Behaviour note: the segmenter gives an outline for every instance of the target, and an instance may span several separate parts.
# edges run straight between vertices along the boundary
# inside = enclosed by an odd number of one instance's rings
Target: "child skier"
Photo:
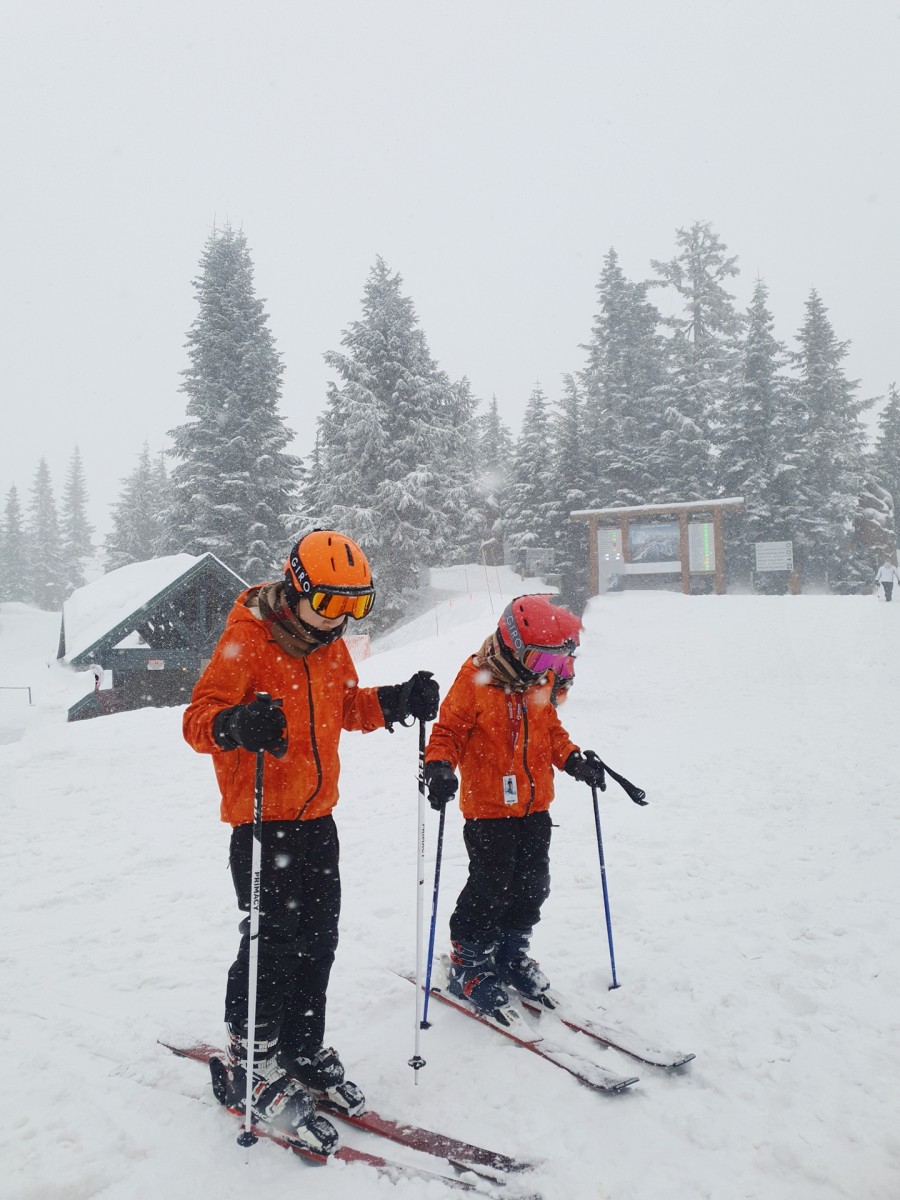
[[[449,992],[490,1014],[508,1005],[507,984],[528,998],[539,998],[550,986],[538,964],[527,954],[533,929],[549,891],[550,805],[554,797],[553,768],[561,769],[577,779],[601,787],[604,783],[602,765],[575,746],[562,726],[551,698],[555,680],[571,680],[581,624],[577,617],[542,594],[514,598],[477,654],[464,663],[444,700],[427,746],[425,774],[431,806],[439,810],[458,790],[455,768],[459,767],[462,783],[460,806],[465,819],[464,838],[469,858],[469,874],[450,920],[451,954]]]
[[[314,1150],[329,1153],[338,1141],[334,1126],[317,1114],[307,1088],[327,1093],[330,1100],[352,1113],[362,1108],[365,1098],[346,1078],[336,1051],[323,1045],[328,981],[337,943],[340,905],[339,844],[332,811],[338,799],[339,743],[341,729],[369,731],[413,718],[433,721],[439,702],[438,685],[427,672],[418,672],[404,685],[362,688],[342,637],[349,617],[359,620],[369,613],[376,597],[368,561],[357,543],[335,531],[316,530],[302,538],[291,551],[282,581],[254,586],[238,596],[216,648],[184,714],[184,737],[196,751],[211,754],[221,794],[221,818],[232,825],[230,865],[239,908],[250,911],[256,753],[267,751],[264,795],[255,1033],[253,1056],[253,1121],[273,1127]],[[245,1110],[249,971],[249,919],[243,920],[238,955],[229,972],[225,1002],[228,1043],[226,1060],[210,1063],[217,1094],[235,1113]],[[255,697],[268,692],[281,706]]]

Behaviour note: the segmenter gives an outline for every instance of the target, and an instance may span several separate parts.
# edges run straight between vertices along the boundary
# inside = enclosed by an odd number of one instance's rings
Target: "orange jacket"
[[[519,817],[548,809],[554,797],[553,766],[562,769],[570,753],[578,749],[562,726],[551,702],[552,681],[537,685],[522,693],[508,692],[472,659],[464,663],[442,704],[426,750],[426,761],[446,761],[461,771],[460,806],[465,819]],[[504,793],[504,777],[516,776],[515,797]]]
[[[339,744],[341,729],[370,731],[385,726],[376,688],[361,688],[349,652],[341,639],[315,650],[303,659],[289,656],[272,640],[267,625],[244,606],[248,591],[237,598],[209,664],[198,681],[183,717],[184,738],[198,753],[211,753],[221,794],[221,819],[235,826],[253,821],[255,770],[255,754],[241,749],[223,751],[212,737],[213,718],[224,708],[254,700],[257,690],[282,699],[287,724],[288,750],[282,759],[265,756],[264,820],[310,820],[329,814],[338,800]]]

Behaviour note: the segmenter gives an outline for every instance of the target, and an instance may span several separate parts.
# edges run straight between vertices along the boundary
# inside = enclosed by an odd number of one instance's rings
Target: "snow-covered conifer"
[[[597,287],[598,302],[590,342],[582,347],[587,353],[587,363],[578,378],[584,399],[583,436],[590,454],[591,478],[584,481],[589,507],[643,504],[659,492],[667,493],[669,466],[660,462],[662,426],[660,399],[665,379],[665,347],[659,331],[660,314],[647,298],[649,283],[634,283],[624,276],[615,249],[609,249]],[[667,477],[660,482],[661,470]]]
[[[27,538],[31,598],[36,607],[49,611],[60,609],[68,590],[60,551],[61,541],[57,509],[49,469],[45,459],[41,458],[34,477],[28,509]]]
[[[79,449],[76,445],[71,458],[63,493],[60,521],[62,534],[62,557],[65,565],[67,594],[85,584],[84,567],[93,554],[92,536],[95,531],[87,516],[87,493],[84,469]]]
[[[26,602],[31,598],[30,573],[26,533],[24,528],[22,511],[17,488],[13,485],[7,494],[0,534],[0,600]]]
[[[105,541],[105,568],[110,571],[129,564],[158,557],[168,552],[166,540],[167,480],[163,456],[158,454],[155,461],[151,458],[149,446],[145,441],[134,470],[122,480],[120,494],[112,510],[112,527]]]
[[[743,515],[729,521],[729,535],[726,541],[730,576],[747,579],[754,567],[754,543],[758,541],[791,540],[797,528],[797,487],[803,429],[801,411],[795,399],[792,383],[786,374],[787,351],[773,334],[774,321],[767,305],[768,291],[762,279],[757,280],[748,313],[733,385],[720,408],[721,445],[718,463],[720,490],[726,496],[744,496],[746,506]],[[785,580],[777,575],[760,574],[755,581],[763,591],[783,586]]]
[[[891,493],[895,507],[900,504],[900,395],[896,383],[891,383],[886,403],[879,415],[878,422],[878,434],[873,457],[873,468],[882,485]]]
[[[353,322],[342,335],[342,352],[328,352],[324,357],[340,378],[329,383],[326,408],[319,421],[318,464],[310,469],[317,479],[316,514],[322,525],[337,528],[358,540],[372,563],[379,598],[372,615],[376,628],[396,621],[407,608],[407,594],[420,586],[422,568],[439,561],[438,548],[448,543],[447,519],[441,510],[448,470],[456,455],[452,426],[460,396],[432,358],[411,299],[401,293],[402,280],[378,257],[364,288],[362,320]]]
[[[511,432],[500,416],[497,399],[495,394],[485,412],[478,418],[476,431],[477,443],[477,484],[485,515],[484,543],[495,539],[502,545],[506,530],[506,507],[508,495],[508,481],[513,464],[514,442]]]
[[[708,222],[697,222],[676,232],[680,251],[670,262],[652,261],[660,284],[672,287],[681,299],[682,315],[664,320],[672,330],[669,373],[661,398],[664,414],[656,498],[686,500],[707,498],[715,494],[715,447],[720,408],[732,382],[741,323],[733,303],[733,297],[724,287],[725,280],[739,274],[736,257],[727,257],[725,246]]]
[[[440,459],[440,500],[442,520],[437,524],[435,532],[435,557],[438,562],[453,563],[479,561],[482,543],[488,535],[489,504],[480,484],[480,461],[478,401],[473,395],[468,379],[464,378],[451,386],[448,408],[444,412],[443,430],[434,448]]]
[[[556,488],[554,459],[549,405],[541,384],[537,384],[531,393],[524,412],[521,432],[515,447],[514,460],[508,491],[507,523],[509,547],[520,570],[525,568],[525,552],[529,547],[554,547],[558,509],[551,501]]]
[[[550,418],[552,448],[553,478],[548,517],[553,533],[552,545],[555,551],[554,572],[562,575],[562,588],[567,602],[580,606],[587,595],[587,556],[585,552],[585,524],[571,521],[570,513],[588,507],[589,493],[594,481],[594,464],[585,428],[585,404],[576,379],[570,375],[565,375],[563,395]]]
[[[821,298],[813,288],[805,306],[805,319],[797,337],[800,349],[790,355],[795,365],[797,396],[804,409],[803,444],[797,484],[800,563],[803,580],[844,590],[850,557],[850,538],[867,472],[864,429],[859,415],[871,402],[856,399],[857,381],[847,380],[842,364],[848,350],[848,343],[838,341]]]
[[[865,593],[871,590],[877,570],[885,562],[896,562],[897,550],[897,532],[895,522],[895,507],[891,493],[871,477],[864,485],[854,517],[848,562],[844,572],[840,590],[847,592]]]
[[[195,554],[210,550],[249,581],[265,579],[283,562],[290,524],[295,510],[299,463],[286,449],[293,437],[279,410],[283,366],[272,336],[263,303],[256,295],[253,267],[244,232],[227,227],[212,232],[205,246],[194,288],[200,310],[186,338],[190,365],[182,374],[188,421],[171,432],[176,463],[171,475],[172,508],[170,529],[173,549]]]

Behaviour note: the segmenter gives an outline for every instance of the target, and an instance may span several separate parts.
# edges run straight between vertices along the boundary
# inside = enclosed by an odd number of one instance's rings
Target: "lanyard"
[[[516,753],[524,710],[524,705],[518,695],[514,697],[510,694],[507,698],[507,707],[512,738],[511,743],[511,751],[510,774],[514,773]]]

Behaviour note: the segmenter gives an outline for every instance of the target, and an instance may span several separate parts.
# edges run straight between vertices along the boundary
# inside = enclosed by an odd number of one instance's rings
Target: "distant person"
[[[250,912],[256,754],[266,751],[265,767],[252,1114],[253,1121],[278,1131],[318,1152],[331,1153],[338,1137],[332,1124],[317,1114],[308,1089],[327,1094],[331,1102],[353,1114],[366,1103],[359,1088],[347,1080],[338,1053],[324,1045],[326,993],[337,944],[341,894],[338,833],[331,813],[338,799],[339,739],[342,730],[370,731],[412,719],[433,721],[439,704],[438,684],[422,670],[404,684],[362,688],[343,638],[350,616],[359,621],[369,613],[376,597],[369,561],[357,543],[336,531],[316,530],[301,538],[290,553],[282,580],[253,586],[237,597],[211,659],[196,686],[183,718],[184,737],[196,751],[211,754],[221,795],[221,819],[231,825],[230,868],[240,910]],[[245,1112],[250,937],[249,918],[241,921],[241,947],[229,972],[225,1000],[227,1055],[210,1061],[216,1095],[235,1113]],[[260,691],[279,701],[281,706],[255,698]]]
[[[876,588],[880,584],[884,591],[885,601],[890,602],[892,598],[893,587],[895,582],[900,583],[900,576],[895,565],[889,561],[885,561],[879,569],[876,575]]]
[[[554,767],[588,784],[603,785],[602,765],[580,750],[563,728],[551,696],[557,681],[571,681],[581,625],[579,618],[544,595],[527,595],[513,599],[478,652],[463,664],[442,705],[427,746],[425,774],[430,804],[439,811],[458,791],[457,767],[462,781],[460,806],[465,819],[464,838],[469,860],[468,877],[450,919],[451,957],[449,992],[489,1014],[508,1005],[507,984],[526,997],[536,998],[550,986],[538,963],[527,954],[533,929],[550,890],[549,853],[551,834],[550,805],[554,797]]]

